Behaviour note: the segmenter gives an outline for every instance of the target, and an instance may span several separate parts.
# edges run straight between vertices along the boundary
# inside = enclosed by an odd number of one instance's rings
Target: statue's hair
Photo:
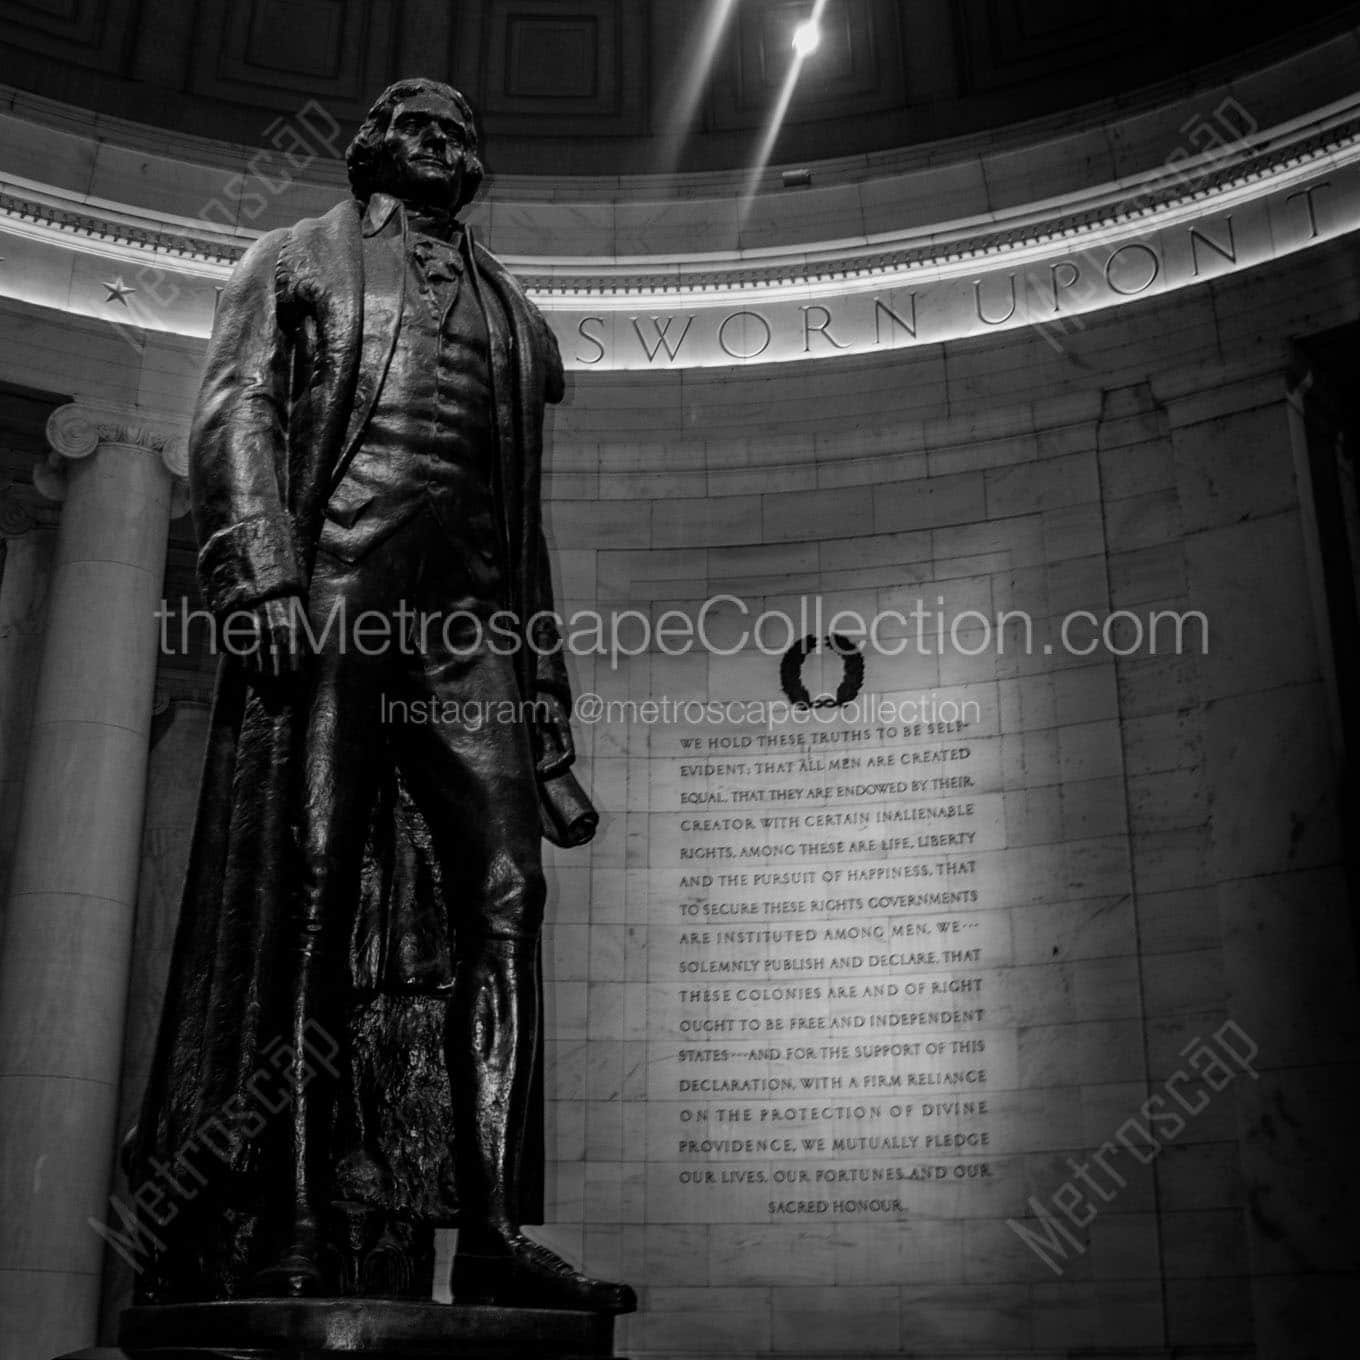
[[[394,110],[401,101],[423,94],[433,94],[448,100],[458,108],[469,130],[469,141],[463,152],[463,168],[459,198],[453,210],[458,212],[474,198],[486,174],[479,153],[479,145],[473,109],[462,93],[445,83],[423,77],[397,81],[381,93],[371,107],[364,122],[346,151],[346,160],[351,189],[357,199],[366,202],[374,192],[382,191],[381,145],[389,127]]]

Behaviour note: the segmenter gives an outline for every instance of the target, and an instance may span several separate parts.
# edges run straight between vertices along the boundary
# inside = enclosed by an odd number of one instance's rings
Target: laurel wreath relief
[[[857,646],[843,635],[832,634],[821,640],[811,634],[791,646],[781,659],[780,672],[781,686],[786,697],[798,709],[841,707],[853,701],[862,689],[865,673],[865,658]],[[822,695],[814,700],[802,680],[802,670],[807,657],[824,647],[841,656],[843,663],[843,676],[834,696]]]

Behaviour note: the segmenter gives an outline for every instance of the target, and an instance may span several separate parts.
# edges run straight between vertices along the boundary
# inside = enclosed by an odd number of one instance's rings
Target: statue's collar
[[[381,233],[396,216],[398,228],[402,227],[402,219],[398,212],[403,206],[400,198],[381,192],[375,192],[369,199],[362,216],[362,233],[367,238]],[[467,250],[471,248],[472,238],[471,232],[466,223],[457,222],[457,234],[454,243],[457,248]]]
[[[362,232],[365,237],[376,235],[383,230],[401,205],[400,200],[394,196],[376,191],[369,199],[364,211],[362,221]]]

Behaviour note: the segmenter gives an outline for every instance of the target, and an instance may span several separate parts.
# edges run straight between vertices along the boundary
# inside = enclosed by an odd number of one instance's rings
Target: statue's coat
[[[139,1125],[129,1140],[126,1159],[131,1189],[165,1180],[157,1169],[187,1155],[212,1183],[178,1178],[195,1195],[167,1222],[150,1215],[150,1231],[173,1250],[195,1248],[193,1235],[227,1204],[267,1201],[271,1163],[286,1155],[283,1114],[269,1116],[267,1099],[282,1088],[280,1039],[288,1034],[289,951],[283,948],[289,911],[303,687],[289,681],[252,684],[239,660],[224,655],[219,670],[196,820],[161,1027]],[[190,442],[190,482],[203,594],[218,621],[269,598],[306,592],[326,504],[373,408],[390,355],[401,310],[401,250],[386,252],[394,267],[365,270],[365,237],[406,232],[399,202],[381,194],[262,237],[243,258],[221,298]],[[508,547],[508,605],[523,624],[553,604],[539,500],[544,406],[563,396],[563,373],[556,343],[539,313],[498,260],[466,237],[467,277],[508,324],[508,359],[492,364],[497,428],[496,488]],[[429,929],[439,916],[419,815],[393,783],[380,799],[370,839],[359,920],[351,932],[350,969],[359,991],[440,993],[449,983],[447,928]],[[580,843],[593,833],[594,812],[569,771],[539,782],[544,834],[562,844]],[[521,647],[517,674],[524,697],[546,691],[571,704],[561,653],[546,654],[551,624],[534,624],[538,648]],[[541,1219],[541,1156],[530,1156],[521,1192],[524,1221]],[[541,1149],[541,1070],[538,1109],[528,1141]]]

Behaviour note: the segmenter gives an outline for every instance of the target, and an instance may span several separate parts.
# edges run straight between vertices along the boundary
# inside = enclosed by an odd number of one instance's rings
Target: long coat
[[[270,1179],[285,1166],[284,1115],[262,1116],[263,1093],[293,1055],[279,1044],[288,1033],[289,951],[284,942],[296,869],[291,860],[299,790],[301,686],[251,684],[238,660],[225,655],[220,665],[193,839],[159,1036],[139,1124],[129,1137],[125,1159],[132,1191],[165,1179],[157,1164],[189,1167],[174,1179],[194,1200],[151,1217],[150,1234],[165,1245],[158,1268],[212,1294],[229,1293],[251,1245],[255,1216],[271,1203]],[[354,202],[265,236],[247,252],[222,295],[190,441],[190,482],[203,595],[218,621],[269,598],[306,592],[327,502],[373,410],[394,345],[404,285],[404,250],[364,250],[365,236],[406,234],[404,213],[396,199],[376,194],[365,208]],[[544,406],[563,397],[563,373],[556,343],[541,316],[501,264],[467,236],[464,245],[468,279],[509,331],[491,375],[496,415],[496,491],[508,553],[508,606],[522,622],[553,606],[539,500]],[[351,935],[350,962],[358,992],[441,994],[450,984],[448,931],[422,820],[395,781],[381,791],[370,828],[360,910]],[[363,1101],[349,1091],[352,1142],[379,1146],[379,1160],[397,1164],[396,1207],[417,1218],[446,1222],[456,1210],[448,1186],[410,1183],[429,1171],[450,1130],[411,1127],[441,1120],[447,1110],[426,1091],[381,1092],[389,1127],[364,1129]],[[388,1071],[442,1079],[437,1019],[379,1009],[359,1023],[361,1048],[402,1047],[399,1063],[377,1054]],[[596,815],[568,769],[539,782],[544,834],[560,844],[579,844],[593,834]],[[524,697],[550,692],[570,706],[566,671],[546,619],[538,619],[533,646],[519,649],[517,673]],[[540,1218],[541,1178],[521,1186],[524,1221]],[[227,1229],[240,1239],[199,1260],[204,1237]],[[392,1186],[373,1188],[372,1166],[350,1178],[378,1199],[393,1198]],[[527,1144],[541,1150],[541,1102]],[[541,1175],[541,1157],[529,1156],[525,1170]],[[389,1108],[406,1097],[416,1116]]]

